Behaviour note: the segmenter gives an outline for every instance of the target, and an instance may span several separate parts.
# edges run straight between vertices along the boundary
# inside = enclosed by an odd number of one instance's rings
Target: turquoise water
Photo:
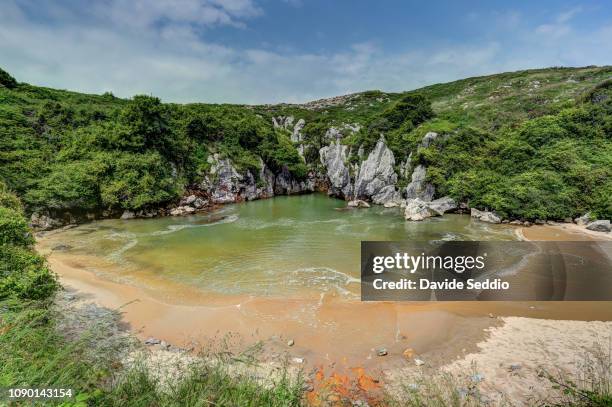
[[[131,280],[138,284],[145,284],[144,280],[132,278],[145,271],[151,275],[169,282],[183,284],[203,291],[227,294],[278,295],[302,295],[333,291],[349,297],[356,297],[359,291],[360,241],[368,240],[514,240],[513,229],[500,225],[492,225],[471,220],[467,215],[448,215],[419,222],[405,222],[398,208],[345,209],[347,203],[319,194],[283,197],[225,206],[211,213],[182,217],[128,220],[105,220],[83,225],[65,232],[58,236],[62,243],[72,246],[68,253],[95,256],[114,266],[100,271],[117,280]]]

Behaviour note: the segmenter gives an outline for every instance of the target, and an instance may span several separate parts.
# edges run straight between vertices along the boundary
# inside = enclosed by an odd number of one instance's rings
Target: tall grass
[[[197,357],[183,358],[173,366],[162,366],[152,363],[147,352],[137,352],[140,356],[131,362],[126,351],[138,349],[138,345],[127,335],[118,335],[109,330],[108,321],[98,321],[89,329],[75,336],[69,325],[61,322],[63,318],[47,303],[37,302],[33,303],[9,302],[0,302],[0,388],[69,388],[73,390],[73,398],[69,400],[55,400],[48,403],[64,406],[134,406],[138,407],[171,406],[261,406],[283,407],[298,406],[303,402],[300,378],[290,377],[285,368],[276,378],[266,378],[265,382],[247,369],[242,369],[239,373],[233,368],[230,357],[219,358],[212,363],[206,359]],[[7,394],[1,394],[0,405],[6,398]]]
[[[546,377],[558,391],[559,395],[544,402],[542,404],[548,406],[606,407],[612,406],[612,338],[608,338],[608,344],[597,343],[590,352],[584,352],[577,364],[576,374],[570,377],[564,372],[558,372],[554,374],[547,372],[542,372],[542,376]]]

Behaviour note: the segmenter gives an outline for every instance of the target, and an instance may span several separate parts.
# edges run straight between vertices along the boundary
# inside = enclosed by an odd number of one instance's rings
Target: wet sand
[[[561,223],[553,225],[535,225],[528,227],[517,228],[518,234],[526,240],[539,241],[573,241],[596,240],[612,240],[612,234],[610,233],[594,232],[587,229],[583,226],[569,223]]]
[[[548,340],[552,331],[556,336],[555,342],[562,352],[568,352],[577,343],[591,343],[597,339],[595,333],[612,334],[612,323],[591,321],[612,321],[612,307],[607,302],[409,302],[401,303],[363,302],[345,299],[330,293],[317,298],[277,298],[221,295],[209,293],[161,280],[149,279],[146,288],[112,280],[86,269],[96,264],[96,258],[50,250],[44,238],[39,241],[38,250],[46,255],[52,269],[67,289],[76,291],[83,300],[121,311],[126,324],[139,338],[155,337],[177,346],[206,348],[211,341],[216,343],[227,334],[232,334],[236,348],[244,348],[262,340],[264,344],[262,360],[278,359],[279,355],[303,359],[306,370],[315,367],[347,372],[356,367],[363,368],[373,376],[391,383],[398,372],[415,369],[414,356],[426,360],[428,369],[445,369],[458,374],[465,370],[465,364],[472,360],[485,366],[491,389],[502,387],[507,380],[507,363],[511,358],[536,364],[543,362],[535,344]],[[551,226],[535,226],[521,229],[525,238],[531,240],[570,240],[593,239],[592,234],[580,233],[580,229]],[[513,382],[506,390],[518,394],[525,382]],[[388,356],[378,357],[375,350],[380,347],[386,348]],[[412,358],[406,358],[401,354],[408,348],[413,350]],[[286,343],[290,338],[296,343],[292,347]],[[564,364],[566,358],[559,358],[559,363]],[[538,385],[534,377],[530,385]]]

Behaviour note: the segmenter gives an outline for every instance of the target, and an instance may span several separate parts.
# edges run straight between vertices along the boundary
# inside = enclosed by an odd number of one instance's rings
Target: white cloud
[[[43,25],[32,20],[13,2],[5,1],[0,11],[0,65],[21,80],[36,84],[93,93],[108,91],[125,98],[138,93],[156,94],[166,101],[183,102],[195,101],[248,103],[297,102],[369,89],[400,91],[438,82],[503,71],[557,65],[609,64],[612,53],[612,27],[599,27],[586,32],[572,26],[571,19],[578,11],[557,16],[545,25],[527,27],[518,13],[507,13],[513,18],[510,26],[498,29],[493,16],[491,26],[482,26],[488,37],[459,45],[451,42],[431,48],[423,48],[416,42],[407,41],[404,51],[389,52],[378,42],[360,42],[336,52],[305,53],[295,49],[277,47],[241,49],[203,40],[202,32],[219,25],[243,26],[264,13],[252,0],[183,0],[179,7],[175,1],[157,0],[145,4],[140,0],[107,0],[107,11],[90,10],[89,20],[73,14],[71,10],[57,6],[49,12],[62,23]],[[559,27],[567,27],[565,34]]]

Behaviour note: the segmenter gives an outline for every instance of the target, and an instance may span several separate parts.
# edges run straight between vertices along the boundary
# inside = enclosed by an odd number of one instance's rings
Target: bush
[[[103,205],[109,207],[128,209],[138,209],[158,205],[168,201],[178,196],[178,190],[169,167],[158,153],[136,154],[128,154],[124,153],[107,156],[109,170],[107,175],[100,181],[100,198]]]
[[[17,85],[17,81],[7,72],[0,68],[0,85],[4,86],[7,88],[11,89],[16,87]]]
[[[32,300],[42,300],[47,298],[53,294],[58,287],[55,276],[47,267],[43,258],[28,248],[9,245],[0,245],[0,299],[11,297]]]
[[[27,222],[20,212],[14,209],[4,207],[0,207],[0,245],[30,245],[34,243],[34,240],[30,232]]]

